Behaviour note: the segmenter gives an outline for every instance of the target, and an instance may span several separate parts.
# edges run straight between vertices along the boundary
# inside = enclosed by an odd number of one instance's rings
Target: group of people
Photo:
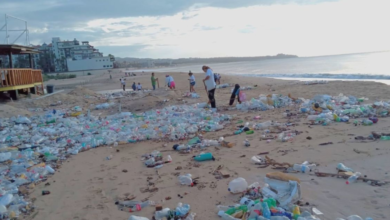
[[[139,90],[138,91],[142,90],[142,86],[139,82],[137,86],[135,82],[133,82],[132,87],[133,90],[135,91]],[[124,92],[126,88],[126,78],[124,77],[120,79],[121,84],[123,89]]]
[[[205,73],[205,77],[203,80],[204,85],[208,96],[209,102],[213,111],[216,111],[216,104],[215,95],[216,85],[220,83],[221,75],[217,73],[213,73],[213,70],[208,66],[202,66],[202,69]],[[240,98],[240,87],[237,83],[233,90],[229,103],[229,105],[233,105],[236,97],[239,103],[241,103]],[[165,85],[172,89],[176,89],[175,84],[174,78],[170,75],[166,75],[165,81]],[[196,84],[195,76],[190,70],[188,74],[189,76],[190,92],[195,92],[194,88]],[[158,78],[155,77],[154,71],[151,75],[151,83],[154,91],[156,88],[156,82],[159,86]],[[137,86],[134,81],[132,88],[134,91],[138,90],[142,90],[142,86],[139,82]],[[121,78],[120,80],[123,86],[123,90],[125,91],[125,78]]]

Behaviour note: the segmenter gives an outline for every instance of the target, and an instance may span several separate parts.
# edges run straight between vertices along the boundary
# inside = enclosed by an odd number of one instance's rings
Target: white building
[[[96,69],[101,66],[99,69],[106,69],[102,66],[112,65],[112,64],[105,63],[104,65],[98,65],[96,61],[87,61],[94,58],[99,58],[103,59],[103,54],[99,52],[99,50],[90,45],[88,41],[82,41],[81,43],[75,39],[72,41],[61,41],[59,37],[53,37],[52,40],[52,51],[55,57],[54,59],[55,67],[55,72],[66,71],[74,71],[70,69],[85,70]],[[69,64],[71,64],[73,68],[69,68]],[[68,62],[70,58],[71,62]]]
[[[68,71],[76,71],[87,70],[106,69],[112,69],[113,67],[113,60],[109,57],[93,57],[95,58],[81,59],[67,59],[67,65]]]

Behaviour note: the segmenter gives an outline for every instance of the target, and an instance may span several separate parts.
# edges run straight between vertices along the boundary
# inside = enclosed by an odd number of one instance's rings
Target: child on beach
[[[136,88],[136,84],[137,83],[133,82],[132,87],[133,91],[136,91],[137,87]]]
[[[120,81],[123,88],[123,91],[125,91],[126,82],[126,78],[121,78]]]
[[[194,87],[196,83],[195,78],[192,72],[190,70],[189,74],[190,78],[189,77],[190,85],[190,92],[194,92],[195,94],[195,90]]]
[[[140,83],[138,83],[137,90],[140,90],[138,91],[142,90],[142,87]]]
[[[241,104],[241,102],[239,96],[240,88],[239,84],[236,84],[234,90],[233,88],[233,92],[232,92],[229,104],[230,106],[233,105],[234,102],[237,95],[237,99],[240,104]]]

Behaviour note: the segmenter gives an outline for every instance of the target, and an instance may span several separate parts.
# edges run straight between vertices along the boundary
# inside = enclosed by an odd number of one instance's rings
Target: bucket
[[[48,95],[49,94],[54,93],[54,89],[55,91],[54,86],[55,85],[48,85],[46,86],[47,90]]]

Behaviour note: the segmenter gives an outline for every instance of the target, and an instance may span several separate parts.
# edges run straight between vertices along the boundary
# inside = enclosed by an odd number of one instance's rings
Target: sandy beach
[[[179,202],[190,204],[197,220],[207,220],[220,219],[217,215],[216,205],[231,205],[239,201],[241,195],[234,195],[228,192],[228,183],[235,178],[244,177],[249,184],[258,181],[263,185],[266,173],[276,171],[271,167],[261,168],[251,162],[251,157],[262,152],[270,152],[267,156],[279,162],[298,163],[308,161],[318,164],[317,169],[321,172],[336,173],[336,165],[341,162],[371,179],[390,181],[389,141],[363,141],[355,140],[355,136],[368,136],[372,131],[390,133],[390,118],[380,118],[378,123],[371,126],[356,126],[352,123],[333,123],[328,126],[315,125],[310,127],[304,114],[287,118],[283,116],[284,111],[297,112],[299,105],[267,111],[253,111],[245,112],[229,109],[228,104],[232,87],[216,90],[216,99],[218,112],[237,116],[221,131],[202,133],[204,139],[216,139],[223,137],[236,145],[232,148],[210,147],[205,150],[212,153],[217,160],[195,163],[191,157],[201,152],[196,150],[190,154],[180,154],[172,149],[172,145],[187,141],[146,141],[116,146],[105,146],[90,150],[71,157],[47,181],[50,185],[40,184],[28,192],[31,198],[36,198],[35,203],[36,211],[24,219],[47,220],[94,220],[128,219],[131,213],[120,211],[114,203],[120,198],[135,196],[135,200],[148,199],[165,207],[175,208]],[[372,186],[361,181],[350,185],[345,184],[345,180],[334,177],[320,177],[308,174],[294,173],[301,181],[302,201],[306,208],[315,207],[325,214],[317,216],[323,220],[343,218],[354,214],[375,219],[390,219],[390,185]],[[39,108],[48,109],[55,108],[50,105],[61,102],[56,108],[64,109],[80,105],[84,109],[90,109],[97,104],[107,102],[98,93],[104,91],[120,91],[121,87],[119,79],[124,76],[124,70],[113,69],[111,80],[109,74],[101,71],[92,71],[92,76],[79,76],[75,79],[61,80],[51,80],[45,84],[55,84],[57,90],[65,91],[40,100],[30,100],[26,99],[1,105],[0,109],[5,117],[21,114],[41,114],[30,110]],[[388,85],[372,82],[344,81],[332,81],[327,84],[305,85],[301,82],[255,77],[245,77],[222,74],[221,84],[225,83],[238,84],[242,86],[257,86],[245,92],[248,98],[256,98],[261,94],[280,94],[295,97],[311,98],[318,94],[337,95],[341,93],[358,97],[367,97],[369,103],[379,100],[388,100],[390,89]],[[120,98],[122,111],[141,112],[166,106],[198,103],[208,101],[202,81],[204,73],[195,73],[197,84],[195,88],[201,98],[195,99],[181,96],[189,90],[188,73],[168,73],[175,78],[176,90],[170,90],[164,87],[166,73],[155,73],[160,83],[155,91]],[[253,122],[255,116],[260,116],[259,123],[270,120],[295,123],[294,129],[302,133],[289,142],[280,142],[273,140],[268,143],[260,138],[261,133],[232,135],[236,129],[238,121]],[[141,155],[150,153],[154,150],[158,150],[165,156],[170,155],[173,161],[159,169],[147,168],[141,160]],[[140,82],[144,89],[151,89],[150,71],[126,78],[126,88],[130,89],[133,82]],[[177,176],[191,172],[193,177],[199,177],[199,183],[196,187],[180,186]],[[156,208],[147,207],[133,214],[151,219]],[[120,110],[116,107],[104,110],[92,110],[91,114],[104,116],[116,113]],[[220,164],[231,177],[218,179],[212,173]],[[145,188],[152,186],[158,189],[153,192],[145,192]],[[251,147],[244,147],[243,142],[246,138],[251,142]],[[52,194],[44,196],[40,195],[42,190],[49,190]],[[105,160],[108,155],[112,155],[112,160]],[[319,145],[327,142],[333,142],[328,145]]]

